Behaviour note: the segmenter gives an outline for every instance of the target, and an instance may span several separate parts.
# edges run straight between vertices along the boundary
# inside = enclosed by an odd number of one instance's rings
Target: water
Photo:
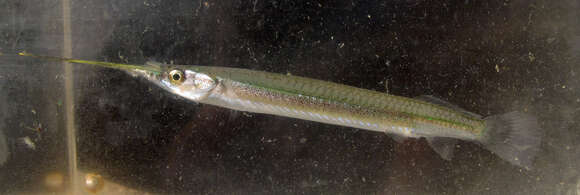
[[[408,140],[399,144],[384,134],[280,117],[234,111],[193,103],[164,91],[142,79],[134,78],[122,72],[87,66],[75,66],[71,74],[65,74],[62,64],[8,56],[0,57],[0,129],[6,140],[0,140],[0,150],[7,159],[0,168],[0,190],[1,194],[63,192],[110,194],[114,192],[245,194],[300,193],[399,194],[580,194],[579,160],[580,156],[580,68],[578,55],[580,51],[579,3],[575,1],[452,1],[436,2],[417,0],[385,2],[381,1],[346,1],[335,3],[308,1],[178,1],[172,2],[135,0],[114,2],[72,1],[69,17],[63,17],[62,2],[0,0],[0,53],[21,51],[60,56],[68,47],[76,58],[140,64],[150,60],[179,64],[197,64],[246,68],[304,76],[410,97],[427,94],[443,98],[468,110],[484,115],[498,114],[515,110],[526,110],[537,115],[545,135],[532,171],[513,166],[473,143],[459,142],[452,161],[442,160],[423,140]],[[67,119],[74,117],[75,139],[67,137]],[[84,184],[97,177],[103,186]],[[63,24],[70,24],[71,33],[64,33]],[[76,140],[76,152],[70,150],[71,140]],[[73,112],[67,112],[67,103],[74,103]],[[65,91],[66,82],[74,84],[71,90]],[[75,98],[68,102],[67,93]]]

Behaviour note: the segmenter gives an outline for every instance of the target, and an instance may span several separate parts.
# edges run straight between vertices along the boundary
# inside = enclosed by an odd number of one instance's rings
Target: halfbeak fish
[[[444,159],[451,159],[456,141],[463,140],[475,142],[513,164],[530,169],[541,142],[541,131],[536,119],[533,115],[522,112],[513,112],[485,117],[469,112],[445,101],[431,96],[422,96],[415,98],[402,97],[325,81],[296,76],[244,69],[220,67],[187,65],[154,65],[144,66],[72,59],[48,56],[40,56],[27,53],[20,53],[21,56],[28,56],[48,60],[64,61],[72,63],[97,65],[103,67],[124,70],[147,79],[168,91],[193,101],[241,111],[269,114],[387,133],[399,137],[425,137],[432,148]]]

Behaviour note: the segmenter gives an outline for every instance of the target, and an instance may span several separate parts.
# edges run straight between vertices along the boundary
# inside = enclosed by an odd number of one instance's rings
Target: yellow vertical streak
[[[65,108],[67,141],[67,154],[69,167],[68,172],[70,179],[70,183],[69,194],[80,194],[77,166],[76,140],[75,117],[74,110],[73,75],[73,68],[71,64],[67,62],[64,62],[65,84]],[[71,5],[70,0],[62,0],[62,10],[63,32],[63,43],[62,56],[69,58],[73,57],[72,56],[71,20],[70,22],[71,14]]]

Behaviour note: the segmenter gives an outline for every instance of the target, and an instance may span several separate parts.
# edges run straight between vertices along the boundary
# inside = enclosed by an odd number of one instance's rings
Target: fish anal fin
[[[458,140],[453,138],[437,137],[428,137],[426,139],[428,143],[434,151],[440,155],[443,159],[447,160],[451,160],[453,156],[454,149],[456,145],[457,141]]]

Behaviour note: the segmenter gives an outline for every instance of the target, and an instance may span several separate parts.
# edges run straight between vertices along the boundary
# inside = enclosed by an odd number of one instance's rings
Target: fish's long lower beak
[[[161,71],[159,67],[148,66],[144,66],[128,64],[113,63],[109,62],[94,61],[74,59],[59,57],[51,56],[47,56],[37,55],[25,52],[21,52],[17,54],[20,56],[25,56],[30,57],[47,60],[56,61],[68,62],[78,64],[83,64],[94,65],[109,68],[124,70],[132,71],[135,70],[142,70],[146,71],[157,72],[157,73]]]

